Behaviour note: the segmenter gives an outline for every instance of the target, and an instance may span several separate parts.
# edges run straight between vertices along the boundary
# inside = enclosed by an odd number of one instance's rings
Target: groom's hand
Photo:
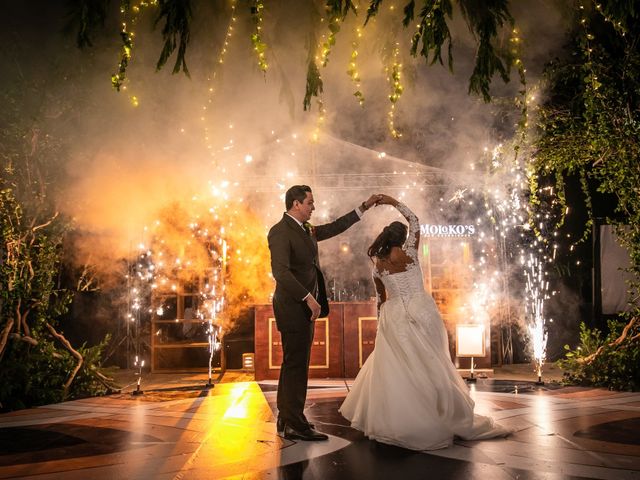
[[[396,199],[392,197],[385,194],[378,194],[377,197],[378,197],[377,204],[383,204],[395,206],[399,203]]]
[[[311,311],[311,316],[310,321],[312,321],[316,320],[319,316],[321,310],[321,306],[313,296],[314,295],[308,295],[306,302]]]
[[[367,200],[363,202],[362,206],[364,207],[364,210],[367,210],[373,206],[376,206],[380,200],[381,196],[380,194],[375,194],[370,196]]]

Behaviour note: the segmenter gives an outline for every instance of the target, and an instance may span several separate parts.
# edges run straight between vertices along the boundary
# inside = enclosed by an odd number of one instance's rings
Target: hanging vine
[[[156,25],[164,19],[164,25],[161,32],[164,43],[156,67],[160,71],[172,55],[176,53],[173,73],[183,72],[189,76],[186,54],[190,42],[194,3],[190,0],[144,0],[131,7],[131,0],[121,0],[122,27],[120,32],[121,42],[120,59],[117,72],[112,75],[112,84],[116,90],[121,90],[132,55],[135,35],[132,29],[139,9],[156,4],[159,8]],[[464,19],[478,46],[475,61],[475,66],[469,81],[469,92],[480,95],[486,102],[490,101],[490,84],[495,74],[505,82],[509,80],[508,54],[497,46],[499,30],[513,22],[508,6],[508,0],[493,0],[489,2],[473,2],[458,0],[457,4]],[[453,0],[410,0],[404,4],[401,22],[407,28],[417,17],[418,21],[416,30],[412,33],[410,51],[413,56],[421,55],[430,66],[437,62],[443,65],[442,48],[446,43],[448,67],[453,69],[453,56],[449,23],[453,20]],[[80,46],[90,46],[91,34],[96,27],[104,22],[108,0],[79,0],[73,7],[73,22],[77,31],[77,41]],[[352,0],[326,0],[324,7],[329,32],[323,42],[319,58],[314,61],[324,66],[335,43],[342,23],[350,13],[357,17],[357,9]],[[252,0],[250,14],[256,28],[251,38],[261,71],[265,72],[268,67],[265,57],[266,46],[262,39],[264,1]],[[313,66],[309,61],[303,108],[308,110],[310,97],[321,91],[319,87],[318,65]],[[368,5],[364,26],[381,10],[384,0],[371,0]],[[606,2],[601,11],[610,18],[615,18],[616,10]],[[616,29],[624,29],[624,22],[611,20]],[[224,8],[218,8],[213,15],[224,12]]]
[[[361,90],[361,78],[358,69],[358,60],[360,41],[362,37],[362,29],[356,26],[354,34],[354,39],[351,43],[352,48],[351,50],[349,63],[347,73],[349,77],[356,87],[356,90],[353,94],[359,103],[360,106],[364,106],[364,96]]]
[[[251,11],[251,16],[255,29],[251,36],[251,41],[258,60],[258,67],[265,75],[269,65],[267,64],[265,54],[267,46],[262,39],[263,17],[264,4],[263,0],[252,0]]]

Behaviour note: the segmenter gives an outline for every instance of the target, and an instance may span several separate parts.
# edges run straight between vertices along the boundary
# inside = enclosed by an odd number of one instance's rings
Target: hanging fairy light
[[[360,42],[363,34],[361,26],[356,26],[354,30],[354,38],[351,43],[352,48],[351,50],[349,63],[347,73],[357,90],[353,94],[356,98],[360,106],[364,106],[364,96],[361,90],[361,80],[358,68],[358,59]]]
[[[203,122],[204,142],[210,155],[214,156],[211,134],[209,127],[210,121],[208,117],[208,113],[213,103],[216,90],[216,81],[218,73],[226,58],[234,31],[234,26],[236,22],[236,6],[237,0],[231,0],[231,11],[224,38],[216,59],[216,61],[211,74],[207,76],[207,83],[206,102],[201,109],[202,113],[199,119]],[[261,24],[256,26],[261,28]],[[255,2],[260,4],[263,2]],[[234,142],[231,139],[231,144]],[[260,12],[260,19],[262,18]]]
[[[399,48],[400,44],[398,42],[394,42],[391,55],[392,61],[391,65],[385,69],[387,74],[387,78],[390,88],[389,100],[391,104],[387,115],[388,117],[388,124],[389,130],[393,138],[397,139],[401,137],[402,133],[397,130],[395,126],[395,122],[396,106],[398,101],[402,95],[403,91],[403,87],[401,81],[401,77],[402,65],[399,61],[400,50]]]
[[[135,33],[133,29],[137,22],[138,17],[142,10],[148,7],[157,5],[157,0],[142,0],[132,6],[130,2],[122,2],[120,10],[122,20],[121,22],[120,35],[122,42],[117,72],[111,75],[111,80],[112,86],[116,91],[127,90],[126,80],[127,80],[126,72],[132,57]],[[129,94],[130,103],[135,107],[139,106],[139,99],[137,95]]]
[[[264,1],[262,0],[253,0],[251,8],[251,17],[255,27],[254,31],[251,36],[251,40],[258,60],[258,66],[261,71],[266,74],[268,67],[266,60],[265,53],[267,45],[263,41],[262,37]]]

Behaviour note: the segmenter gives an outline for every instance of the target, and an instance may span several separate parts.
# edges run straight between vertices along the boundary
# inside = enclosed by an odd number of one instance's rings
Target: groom
[[[277,405],[279,413],[277,423],[278,433],[289,439],[314,440],[327,440],[327,435],[316,431],[306,418],[303,412],[306,399],[310,356],[316,318],[328,316],[329,309],[324,278],[319,266],[317,242],[333,237],[343,232],[359,220],[362,214],[377,202],[379,195],[373,195],[354,210],[330,223],[313,227],[308,223],[315,208],[313,195],[310,187],[305,185],[294,185],[285,194],[286,211],[281,220],[270,229],[268,236],[272,271],[276,284],[273,300],[273,307],[277,327],[281,334],[283,354],[277,393]]]

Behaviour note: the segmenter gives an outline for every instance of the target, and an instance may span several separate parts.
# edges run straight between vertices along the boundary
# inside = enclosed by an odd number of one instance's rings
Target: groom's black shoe
[[[284,420],[280,417],[278,417],[276,422],[277,432],[280,436],[284,434],[285,424]],[[306,424],[310,429],[314,429],[314,424],[310,423]]]
[[[284,433],[285,427],[285,423],[283,419],[279,417],[278,416],[276,424],[277,428],[277,432],[279,435],[283,435]]]
[[[308,441],[312,441],[327,440],[328,436],[315,430],[311,428],[307,428],[303,430],[297,430],[293,428],[288,425],[285,425],[284,430],[284,437],[288,439],[298,439]]]

